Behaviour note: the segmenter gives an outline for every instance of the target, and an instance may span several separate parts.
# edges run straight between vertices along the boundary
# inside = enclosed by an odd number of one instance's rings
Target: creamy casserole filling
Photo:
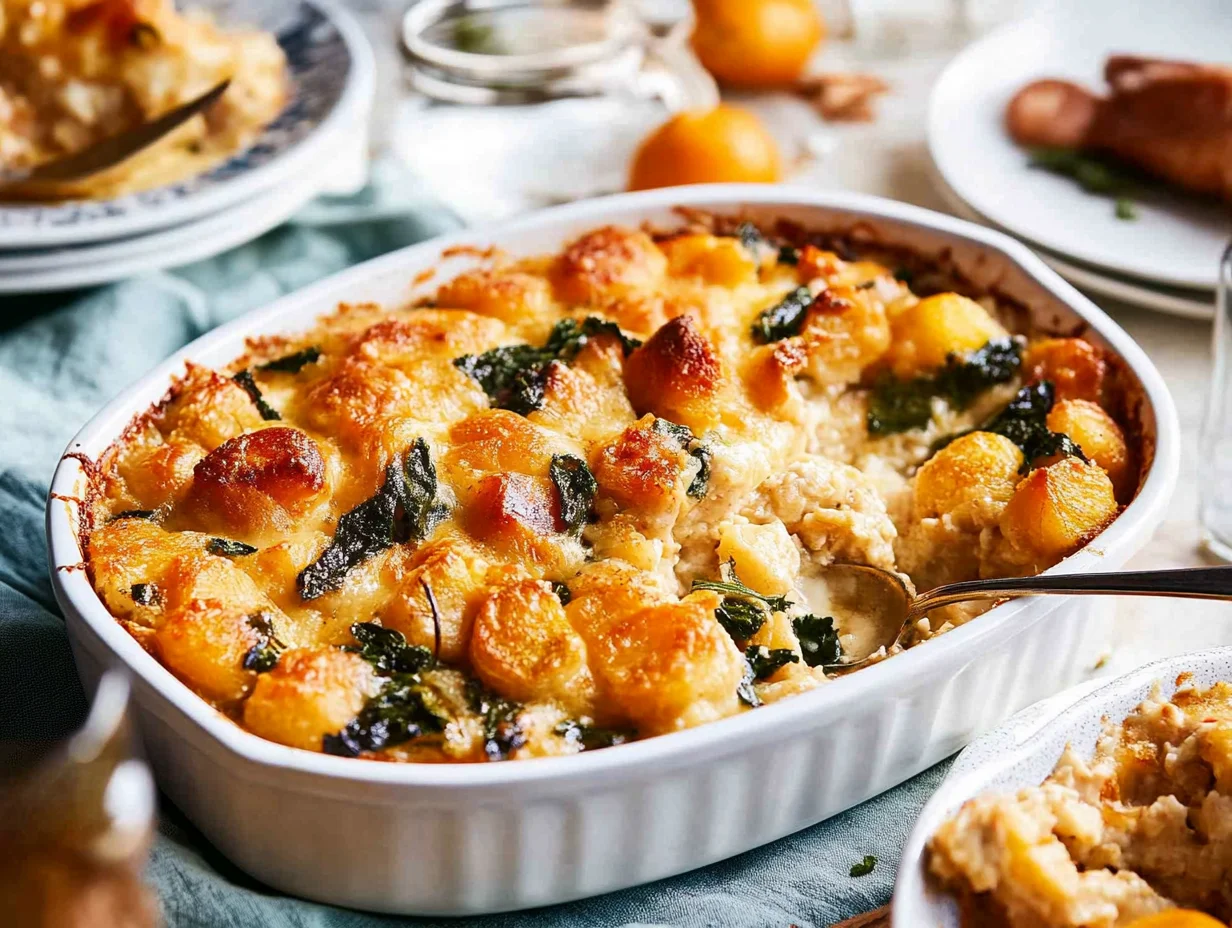
[[[79,182],[35,185],[5,191],[5,197],[107,197],[169,183],[199,173],[243,148],[279,113],[287,97],[286,62],[274,36],[256,31],[223,31],[201,14],[178,13],[170,0],[0,0],[0,168],[29,167],[70,154],[159,116],[203,94],[224,79],[233,81],[224,96],[209,110],[126,162]]]
[[[1192,914],[1147,925],[1204,928],[1232,920],[1232,685],[1219,683],[1207,689],[1182,688],[1168,701],[1157,691],[1121,724],[1109,723],[1089,761],[1068,748],[1045,783],[1011,794],[981,796],[969,801],[940,828],[930,844],[929,868],[946,886],[961,894],[970,925],[1029,928],[1114,928],[1184,905],[1217,916],[1219,923]]]
[[[470,255],[478,266],[441,284],[431,300],[411,306],[344,305],[301,336],[259,338],[224,371],[191,366],[162,403],[137,419],[101,460],[86,555],[96,591],[133,636],[186,684],[252,732],[288,745],[387,760],[467,761],[565,754],[716,720],[827,683],[826,669],[867,629],[868,615],[825,582],[826,565],[847,560],[904,572],[918,584],[1039,571],[1074,551],[1112,519],[1137,486],[1135,456],[1114,416],[1120,393],[1110,361],[1082,338],[1026,338],[1006,330],[994,307],[945,290],[921,298],[883,263],[845,259],[802,238],[771,241],[748,224],[725,234],[705,226],[656,237],[637,229],[600,228],[579,237],[558,254],[516,260],[497,254]],[[949,608],[919,623],[917,640],[966,620],[971,613]]]

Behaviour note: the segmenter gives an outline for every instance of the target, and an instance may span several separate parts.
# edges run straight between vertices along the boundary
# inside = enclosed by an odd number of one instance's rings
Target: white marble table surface
[[[912,19],[910,0],[892,4],[893,14],[865,16],[858,40],[829,42],[815,62],[814,70],[871,72],[890,82],[892,91],[879,101],[877,119],[870,123],[824,124],[804,102],[784,96],[737,97],[737,101],[761,112],[788,152],[801,156],[790,179],[823,188],[863,191],[947,212],[946,204],[932,187],[925,141],[925,117],[930,89],[946,63],[974,34],[936,22],[936,3],[919,14],[929,20]],[[1211,365],[1209,354],[1210,324],[1135,308],[1095,295],[1091,296],[1140,343],[1163,374],[1178,407],[1183,440],[1180,479],[1167,517],[1147,546],[1126,566],[1139,569],[1196,565],[1212,562],[1202,549],[1197,496],[1197,438]],[[1122,598],[1117,601],[1117,645],[1100,673],[1111,673],[1157,658],[1200,648],[1232,643],[1232,604],[1147,598]],[[401,95],[396,37],[401,3],[382,0],[352,0],[364,18],[377,52],[379,81],[373,143],[378,150],[386,139],[381,138]],[[821,156],[803,157],[810,147]]]

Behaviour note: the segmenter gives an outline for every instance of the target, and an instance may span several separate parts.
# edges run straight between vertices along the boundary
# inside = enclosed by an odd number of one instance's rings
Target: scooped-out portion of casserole
[[[558,254],[515,260],[493,252],[462,254],[472,268],[441,284],[431,299],[411,306],[344,305],[301,336],[260,338],[222,371],[191,366],[159,404],[137,419],[99,461],[84,546],[93,583],[109,610],[172,673],[251,732],[291,746],[394,761],[473,761],[572,753],[718,720],[820,685],[870,619],[825,583],[826,566],[844,560],[902,572],[922,587],[964,578],[1033,574],[1073,552],[1110,522],[1137,488],[1139,451],[1127,437],[1119,366],[1082,337],[1026,337],[1006,329],[1014,311],[943,289],[935,272],[839,255],[844,240],[708,219],[667,235],[607,226],[580,236]],[[949,607],[918,623],[913,638],[920,641],[975,614]]]
[[[972,926],[1023,928],[1215,928],[1232,920],[1232,684],[1218,683],[1207,689],[1183,687],[1169,701],[1157,690],[1122,723],[1109,723],[1089,761],[1068,748],[1045,783],[1010,794],[984,795],[969,801],[937,831],[929,847],[929,870],[963,899],[965,919]]]
[[[245,147],[281,110],[289,93],[284,54],[273,35],[253,30],[224,31],[203,14],[177,12],[171,0],[0,0],[0,169],[30,167],[68,155],[155,118],[202,95],[226,78],[232,83],[214,105],[144,151],[110,169],[77,182],[32,184],[3,191],[6,198],[49,198],[108,197],[171,183],[202,172]]]

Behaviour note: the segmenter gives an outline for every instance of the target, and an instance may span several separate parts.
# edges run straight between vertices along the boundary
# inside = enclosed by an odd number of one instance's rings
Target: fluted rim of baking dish
[[[598,782],[648,768],[661,771],[744,750],[824,720],[826,710],[863,699],[878,699],[894,689],[890,681],[929,675],[943,679],[974,659],[986,638],[1014,635],[1061,604],[1058,598],[1011,601],[924,644],[808,692],[725,719],[612,748],[563,757],[535,758],[495,764],[395,764],[336,757],[281,745],[245,731],[198,696],[138,644],[104,606],[83,569],[74,506],[63,498],[75,496],[86,473],[76,454],[98,457],[137,413],[159,398],[186,361],[232,345],[238,355],[247,335],[301,329],[332,307],[346,287],[393,271],[428,253],[438,256],[449,247],[515,240],[520,233],[567,231],[580,220],[599,225],[616,214],[641,210],[648,216],[678,207],[720,212],[741,207],[833,209],[901,223],[952,236],[998,253],[1084,320],[1120,357],[1138,380],[1154,421],[1154,456],[1137,496],[1101,534],[1049,572],[1099,570],[1103,559],[1139,541],[1161,521],[1179,470],[1179,428],[1175,406],[1160,374],[1136,342],[1106,314],[1057,275],[1023,245],[997,231],[919,207],[865,194],[817,191],[790,185],[713,184],[622,194],[563,205],[488,228],[470,229],[413,245],[347,269],[220,326],[181,349],[110,401],[71,440],[53,476],[46,508],[48,559],[55,595],[65,613],[74,612],[128,670],[152,688],[208,738],[198,740],[248,763],[247,776],[302,774],[348,783],[482,791],[513,784],[582,778]]]

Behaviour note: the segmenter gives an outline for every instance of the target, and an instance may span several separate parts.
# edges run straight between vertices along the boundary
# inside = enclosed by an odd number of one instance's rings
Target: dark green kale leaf
[[[1056,455],[1074,456],[1085,462],[1087,459],[1077,444],[1066,435],[1051,431],[1045,421],[1055,402],[1055,389],[1050,381],[1040,381],[1022,388],[1004,409],[981,426],[980,430],[1000,434],[1014,442],[1023,451],[1024,460],[1019,472],[1024,473],[1029,471],[1034,461]]]
[[[1110,163],[1078,150],[1062,148],[1036,148],[1031,150],[1029,166],[1042,169],[1075,180],[1083,190],[1090,193],[1106,195],[1116,195],[1131,185],[1129,177]]]
[[[778,248],[777,259],[778,263],[793,266],[798,265],[800,256],[799,250],[792,246],[785,245]]]
[[[245,390],[256,407],[262,419],[268,421],[281,420],[281,415],[265,401],[261,392],[254,379],[251,370],[245,369],[233,375],[232,380]]]
[[[130,590],[130,594],[135,603],[145,606],[152,606],[161,603],[161,592],[155,583],[137,583],[132,585]]]
[[[242,667],[246,670],[262,673],[269,671],[276,665],[286,645],[275,636],[270,614],[263,612],[256,612],[247,617],[247,624],[258,633],[259,639],[246,653],[242,661]]]
[[[808,287],[802,285],[786,295],[781,301],[760,313],[752,327],[752,335],[755,341],[764,344],[774,342],[799,334],[807,315],[807,311],[814,301],[814,296]]]
[[[589,518],[598,486],[597,481],[585,461],[574,455],[553,455],[549,470],[550,477],[558,492],[560,499],[560,514],[569,534],[578,536]]]
[[[636,737],[635,732],[615,729],[599,728],[585,722],[569,719],[559,723],[553,728],[554,733],[569,742],[580,746],[581,751],[601,749],[627,743]]]
[[[842,652],[838,634],[832,616],[819,617],[813,614],[810,614],[793,619],[792,625],[799,641],[804,661],[809,667],[826,666],[839,664]]]
[[[360,646],[345,646],[344,649],[358,654],[372,665],[378,674],[386,676],[401,673],[416,673],[429,668],[434,664],[433,654],[426,647],[409,644],[401,632],[370,622],[352,624],[350,631]]]
[[[759,707],[762,703],[755,689],[754,684],[756,677],[750,662],[746,660],[744,672],[741,680],[737,686],[737,695],[740,701],[753,708]]]
[[[933,397],[941,397],[957,410],[965,409],[990,387],[1011,380],[1021,366],[1022,342],[1014,338],[999,338],[990,341],[964,358],[952,354],[947,357],[945,365],[934,375],[900,380],[887,373],[878,378],[872,389],[867,415],[867,427],[871,435],[885,435],[925,427],[931,418]]]
[[[326,753],[342,756],[355,757],[366,751],[375,751],[405,742],[424,735],[442,732],[452,717],[433,688],[424,682],[418,673],[398,673],[389,678],[377,695],[369,699],[360,713],[337,734],[324,736],[322,746]]]
[[[849,873],[851,877],[860,877],[868,875],[872,873],[879,859],[874,855],[865,855],[861,861],[851,866]]]
[[[568,605],[572,599],[572,594],[569,588],[565,583],[558,581],[552,581],[551,584],[553,593],[558,597],[562,605]]]
[[[207,551],[212,554],[230,557],[246,556],[258,552],[257,547],[238,541],[218,537],[211,539],[207,545]]]
[[[656,418],[652,426],[652,430],[675,440],[698,462],[698,469],[686,492],[689,497],[697,499],[705,498],[711,471],[712,453],[709,447],[699,441],[688,427],[662,418]]]
[[[624,334],[616,323],[591,316],[580,322],[572,318],[561,320],[555,325],[544,346],[540,347],[525,344],[502,346],[477,355],[463,355],[454,360],[454,365],[478,382],[490,399],[493,407],[507,409],[525,415],[543,405],[551,363],[571,361],[590,339],[599,336],[611,336],[619,339],[625,356],[641,345],[640,341]]]
[[[126,510],[113,514],[108,517],[107,522],[112,522],[124,519],[130,519],[155,520],[158,514],[158,510],[148,510],[135,509],[131,510]]]
[[[743,641],[753,636],[765,623],[767,616],[765,606],[761,603],[728,595],[715,610],[715,617],[732,638],[737,641]]]
[[[780,668],[790,663],[798,662],[799,658],[795,651],[789,648],[770,649],[762,645],[751,645],[744,651],[745,657],[751,667],[756,680],[763,680],[771,676]]]
[[[341,587],[348,572],[357,565],[397,543],[424,539],[448,514],[448,509],[438,497],[436,473],[426,441],[419,437],[401,458],[387,467],[384,485],[376,494],[341,516],[332,542],[317,559],[298,575],[297,584],[302,599],[310,600]]]
[[[256,368],[261,371],[297,373],[305,366],[316,362],[321,356],[321,350],[316,347],[309,347],[300,351],[262,364]]]
[[[509,755],[526,743],[527,737],[520,724],[519,717],[521,706],[508,700],[489,696],[481,707],[484,723],[484,751],[489,761],[505,761]]]

